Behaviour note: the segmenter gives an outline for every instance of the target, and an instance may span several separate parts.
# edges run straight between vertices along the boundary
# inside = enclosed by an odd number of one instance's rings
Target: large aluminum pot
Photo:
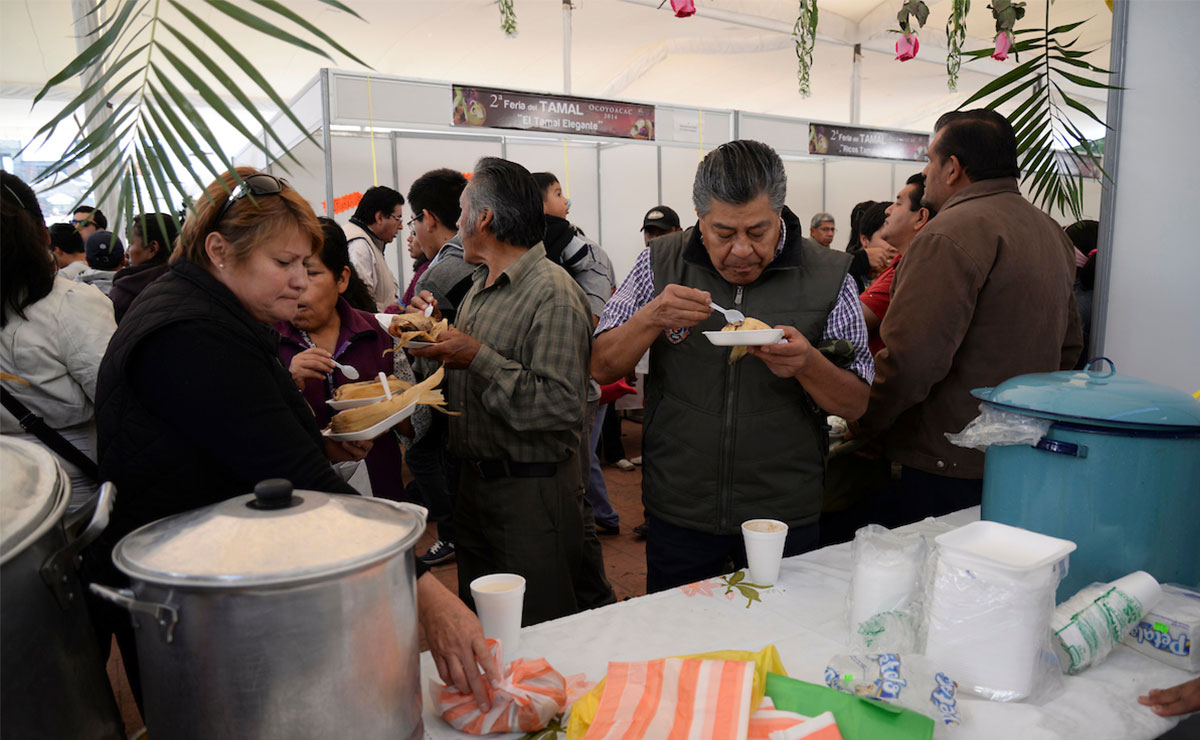
[[[113,562],[130,578],[131,590],[92,585],[93,592],[128,609],[133,614],[149,736],[182,740],[297,740],[342,737],[406,740],[423,736],[413,546],[424,530],[424,510],[377,499],[293,490],[286,480],[260,482],[254,493],[145,525],[123,538],[114,549]]]
[[[114,491],[110,483],[103,486],[90,523],[74,536],[63,523],[70,495],[69,482],[55,458],[39,445],[5,435],[0,438],[0,513],[0,656],[0,718],[3,738],[41,738],[57,740],[112,740],[124,738],[121,721],[90,620],[77,570],[79,552],[99,535],[108,522]]]

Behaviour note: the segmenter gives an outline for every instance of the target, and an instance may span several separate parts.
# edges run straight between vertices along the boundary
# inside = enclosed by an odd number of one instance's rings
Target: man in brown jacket
[[[876,356],[876,374],[867,411],[860,421],[861,434],[883,436],[889,457],[903,466],[900,480],[883,494],[881,519],[893,525],[980,504],[985,456],[981,452],[952,445],[944,434],[961,431],[980,411],[970,389],[995,385],[1016,375],[1072,368],[1082,348],[1082,333],[1072,290],[1075,268],[1071,243],[1057,223],[1020,196],[1015,136],[1007,119],[991,110],[980,110],[947,113],[938,120],[929,150],[924,203],[939,213],[914,239],[896,273],[892,302],[880,329],[886,348]]]

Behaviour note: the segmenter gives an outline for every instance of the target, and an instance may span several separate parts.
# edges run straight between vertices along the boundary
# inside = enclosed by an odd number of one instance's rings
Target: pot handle
[[[70,582],[69,575],[70,571],[78,568],[78,560],[80,552],[95,540],[107,526],[115,499],[116,487],[110,482],[106,482],[101,485],[93,514],[87,525],[79,535],[49,557],[40,568],[40,573],[43,580],[55,595],[61,608],[65,610],[70,607],[75,593],[69,587]]]
[[[164,631],[165,640],[169,645],[173,640],[173,632],[178,620],[178,610],[170,605],[138,600],[131,589],[118,589],[93,583],[88,586],[92,593],[101,598],[127,610],[132,613],[143,613],[154,619]]]
[[[1034,446],[1037,450],[1053,453],[1081,458],[1086,458],[1088,453],[1087,445],[1083,445],[1051,439],[1043,436]]]
[[[412,512],[420,518],[423,524],[427,523],[428,513],[428,508],[408,502],[397,501],[381,498],[377,498],[374,500],[382,502],[396,508]]]

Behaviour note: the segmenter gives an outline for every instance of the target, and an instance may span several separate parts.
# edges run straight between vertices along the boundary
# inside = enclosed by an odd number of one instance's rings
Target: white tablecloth
[[[719,578],[699,588],[684,588],[653,594],[523,629],[518,657],[545,657],[563,676],[583,672],[592,683],[604,677],[609,661],[636,661],[722,649],[759,650],[774,643],[790,676],[821,685],[828,658],[848,651],[845,603],[851,572],[850,545],[846,543],[783,560],[779,585],[761,593],[761,602],[750,603],[734,589],[730,595]],[[1169,730],[1177,722],[1159,717],[1135,701],[1149,689],[1170,687],[1193,677],[1121,645],[1101,664],[1073,677],[1064,677],[1064,689],[1046,702],[999,703],[970,699],[960,702],[964,724],[953,728],[938,727],[934,737],[955,739],[1038,740],[1087,738],[1091,740],[1150,740]],[[470,738],[431,714],[426,692],[425,727],[427,739]],[[978,506],[943,517],[940,521],[959,526],[979,518]],[[438,675],[428,651],[421,655],[422,685]],[[920,522],[904,529],[929,528]],[[520,734],[493,737],[520,738]]]

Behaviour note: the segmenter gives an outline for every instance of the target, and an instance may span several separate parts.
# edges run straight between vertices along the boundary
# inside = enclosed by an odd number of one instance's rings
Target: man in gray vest
[[[592,375],[603,384],[627,374],[646,350],[651,349],[643,440],[644,462],[643,499],[649,513],[647,590],[653,592],[711,577],[747,564],[739,525],[751,518],[775,518],[790,525],[784,555],[796,555],[816,546],[827,450],[825,413],[856,419],[865,410],[874,370],[855,284],[847,275],[848,255],[806,243],[799,220],[785,205],[786,177],[782,161],[768,145],[743,139],[723,145],[703,158],[694,182],[693,203],[700,221],[692,228],[657,239],[642,252],[626,280],[605,307],[591,361]],[[709,306],[713,302],[780,328],[787,343],[749,348],[750,357],[731,363],[730,350],[712,345],[701,332],[722,329],[726,319]],[[846,369],[839,368],[814,347],[826,340],[844,340],[854,347]]]

